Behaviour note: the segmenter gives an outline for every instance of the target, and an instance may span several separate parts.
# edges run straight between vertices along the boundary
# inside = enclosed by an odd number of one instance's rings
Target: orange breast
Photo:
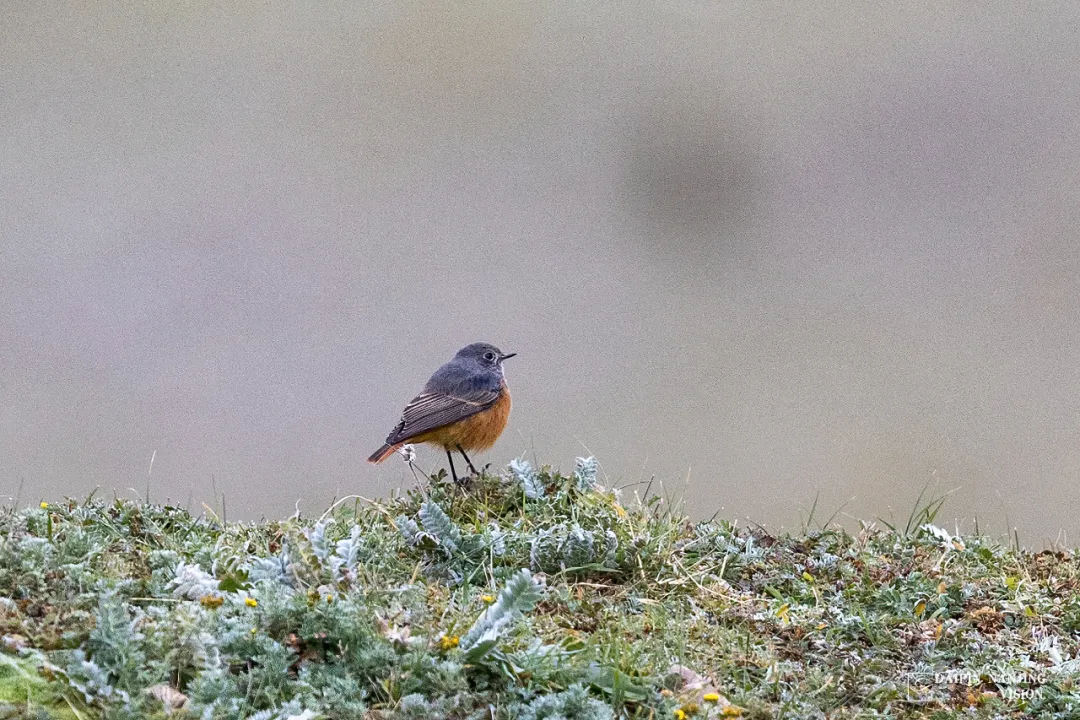
[[[414,443],[425,442],[438,444],[448,449],[455,449],[459,445],[466,450],[486,450],[494,444],[506,426],[511,411],[511,397],[508,389],[504,386],[501,396],[491,407],[459,422],[436,429],[412,439]]]

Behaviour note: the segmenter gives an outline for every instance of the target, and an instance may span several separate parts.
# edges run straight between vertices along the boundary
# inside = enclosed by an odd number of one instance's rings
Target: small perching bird
[[[387,438],[384,445],[369,457],[369,462],[379,463],[405,443],[428,443],[440,446],[446,451],[454,481],[460,484],[452,459],[453,450],[460,453],[474,474],[479,474],[465,451],[486,450],[494,444],[506,426],[511,408],[511,398],[501,363],[517,353],[504,354],[495,346],[485,343],[473,343],[459,350],[454,357],[435,372],[421,391],[405,408],[400,421]]]

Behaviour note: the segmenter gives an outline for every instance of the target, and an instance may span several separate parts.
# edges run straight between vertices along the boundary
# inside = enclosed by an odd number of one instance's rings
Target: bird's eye
[[[486,361],[490,362],[494,362],[497,356],[492,352],[489,351],[484,354],[483,357]]]

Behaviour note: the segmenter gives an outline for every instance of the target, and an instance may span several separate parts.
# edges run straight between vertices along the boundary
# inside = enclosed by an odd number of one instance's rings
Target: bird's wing
[[[386,443],[391,445],[407,441],[431,430],[465,419],[490,407],[500,397],[500,389],[476,388],[463,389],[452,393],[424,391],[407,404],[399,423],[387,438]]]

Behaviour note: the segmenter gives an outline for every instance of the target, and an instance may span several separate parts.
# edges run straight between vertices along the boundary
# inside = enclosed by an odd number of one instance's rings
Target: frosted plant
[[[334,580],[340,582],[345,576],[345,571],[351,571],[355,570],[362,545],[361,536],[361,527],[354,526],[348,538],[336,542],[334,554],[329,559],[329,564]]]
[[[506,539],[507,533],[501,529],[497,522],[491,521],[488,526],[487,531],[484,537],[484,543],[485,547],[489,548],[492,555],[496,557],[500,557],[504,555],[506,551]]]
[[[481,614],[467,633],[461,638],[460,645],[464,650],[469,661],[474,662],[486,655],[495,645],[500,634],[506,626],[534,608],[538,601],[543,597],[544,583],[537,579],[525,568],[512,576],[498,596],[495,602]]]
[[[594,533],[585,530],[575,523],[571,528],[563,546],[562,561],[565,567],[580,567],[590,564],[593,560],[595,555],[594,548]]]
[[[574,478],[577,489],[583,493],[591,489],[595,483],[598,467],[598,463],[594,456],[586,458],[576,458],[575,465]]]
[[[87,704],[99,699],[107,700],[116,696],[127,698],[127,694],[113,687],[110,682],[109,673],[92,660],[88,660],[81,648],[73,651],[67,666],[63,671],[69,685],[80,693]]]
[[[532,540],[530,550],[530,565],[534,570],[543,571],[560,569],[562,540],[554,532],[562,526],[554,528],[543,528],[536,531]]]
[[[280,555],[264,558],[255,558],[251,561],[248,571],[249,580],[254,583],[265,581],[272,581],[288,586],[293,586],[292,575],[289,570],[290,562],[290,557],[287,549],[283,549]]]
[[[525,496],[529,499],[536,500],[542,498],[545,493],[545,487],[537,472],[528,461],[521,459],[514,459],[509,463],[509,467],[514,477],[521,486]]]
[[[305,531],[305,535],[311,544],[313,554],[316,556],[322,565],[326,566],[333,549],[327,536],[326,532],[330,524],[328,520],[320,520],[311,528]]]
[[[585,529],[576,524],[568,526],[561,524],[550,528],[538,530],[533,538],[530,550],[530,565],[535,571],[554,572],[602,563],[610,567],[615,566],[618,540],[614,532],[609,529],[604,531],[602,536],[598,537],[599,530],[595,531]]]
[[[409,544],[417,544],[424,533],[415,520],[404,515],[400,515],[395,518],[394,522],[399,531]]]
[[[614,716],[609,706],[605,703],[590,697],[582,685],[573,685],[564,692],[537,697],[527,705],[516,705],[511,710],[514,718],[521,720],[611,720]]]
[[[176,569],[174,579],[169,583],[173,596],[194,600],[209,595],[219,595],[217,579],[196,565],[191,565],[181,562]]]
[[[605,532],[605,548],[604,565],[611,567],[615,567],[617,558],[616,554],[619,545],[617,536],[612,530],[608,529]]]
[[[294,700],[277,709],[261,711],[253,715],[248,716],[245,720],[312,720],[323,716],[309,709],[305,710],[301,709],[299,702]]]
[[[421,508],[419,512],[420,519],[426,532],[435,538],[444,547],[451,552],[459,548],[462,540],[461,531],[437,503],[433,501],[427,501]]]

